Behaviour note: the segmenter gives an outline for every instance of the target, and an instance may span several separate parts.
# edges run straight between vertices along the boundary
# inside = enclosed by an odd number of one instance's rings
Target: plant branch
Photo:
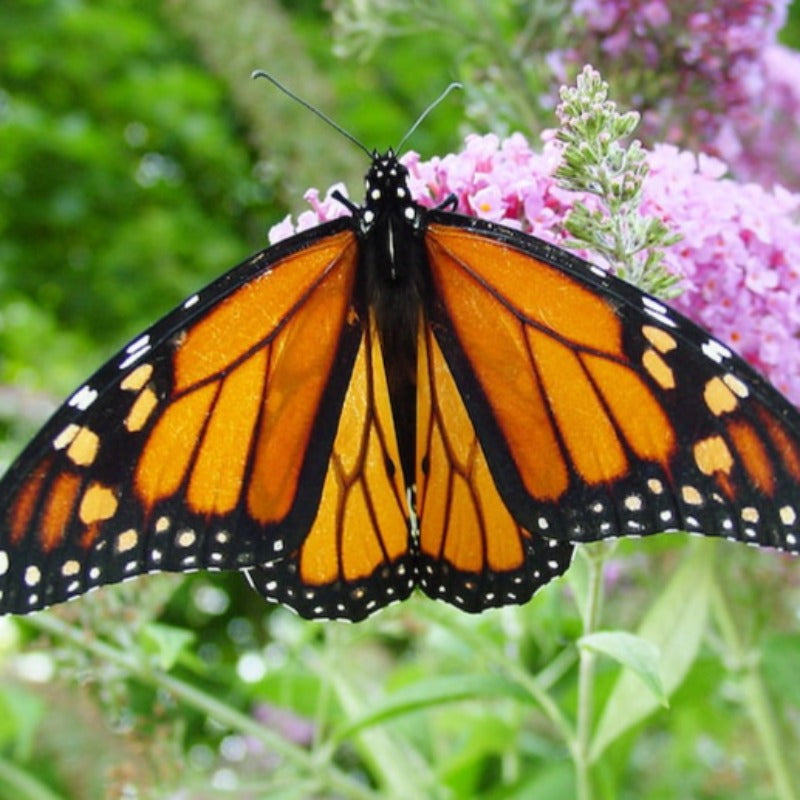
[[[741,637],[731,609],[719,584],[715,582],[712,594],[712,609],[723,640],[733,661],[741,670],[741,683],[745,708],[747,709],[761,745],[772,779],[775,795],[778,800],[796,800],[800,795],[792,777],[795,772],[790,766],[790,761],[782,745],[783,739],[779,729],[779,724],[769,698],[761,673],[758,659],[748,651]]]
[[[334,792],[355,800],[375,800],[376,796],[369,788],[354,780],[330,764],[294,744],[249,716],[186,682],[98,638],[91,632],[86,632],[61,620],[56,616],[45,611],[26,618],[26,624],[54,637],[65,640],[100,659],[113,664],[142,682],[164,689],[183,702],[207,715],[223,725],[255,739],[300,770],[315,777],[321,787],[327,787]]]

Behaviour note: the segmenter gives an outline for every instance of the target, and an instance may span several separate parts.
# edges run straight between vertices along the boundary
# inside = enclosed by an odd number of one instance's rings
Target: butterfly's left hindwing
[[[547,244],[488,223],[432,212],[427,241],[437,301],[432,308],[432,327],[467,406],[503,500],[522,526],[554,538],[579,541],[684,529],[797,551],[800,537],[796,487],[800,476],[800,414],[740,359],[687,320],[638,290]]]
[[[268,599],[288,604],[305,617],[345,618],[355,622],[387,604],[405,599],[414,588],[416,576],[416,548],[409,536],[409,513],[382,352],[373,318],[368,317],[339,415],[336,433],[314,522],[298,551],[269,559],[267,563],[247,571],[251,585]]]
[[[326,226],[327,236],[298,237],[252,258],[195,296],[134,341],[82,386],[41,431],[0,482],[1,527],[0,537],[0,610],[22,613],[80,594],[93,587],[154,570],[239,569],[295,552],[314,519],[344,396],[365,326],[353,310],[356,263],[356,239],[343,221]]]

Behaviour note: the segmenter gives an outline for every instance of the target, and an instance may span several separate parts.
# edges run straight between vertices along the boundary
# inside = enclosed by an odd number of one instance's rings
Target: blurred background
[[[0,11],[0,467],[4,468],[61,399],[124,342],[205,283],[267,244],[269,226],[304,208],[303,192],[344,181],[358,199],[366,165],[363,153],[250,71],[265,68],[373,149],[396,145],[424,107],[453,79],[466,86],[432,114],[407,145],[425,158],[458,150],[467,132],[524,133],[535,147],[541,132],[554,127],[558,88],[589,62],[601,71],[620,107],[640,110],[644,143],[667,142],[723,158],[738,179],[800,191],[800,3],[589,2],[413,0],[163,0],[10,0]],[[177,699],[164,681],[112,655],[55,637],[24,621],[0,620],[0,798],[256,798],[413,797],[562,798],[576,795],[569,741],[556,720],[575,715],[582,565],[575,563],[575,577],[551,585],[526,606],[469,617],[416,598],[357,627],[306,622],[262,603],[237,576],[159,576],[104,590],[54,613],[71,630],[90,629],[111,648],[196,690],[195,700]],[[621,544],[606,564],[603,627],[636,631],[645,620],[675,634],[686,655],[667,708],[645,703],[621,730],[607,731],[591,768],[596,797],[764,798],[797,796],[798,784],[781,783],[781,749],[795,753],[800,737],[800,567],[796,561],[739,548],[661,538]],[[646,694],[642,684],[620,690],[620,667],[599,661],[593,713],[599,721],[620,693]],[[213,698],[232,713],[225,721],[208,716]],[[248,720],[278,737],[265,743],[242,720]]]

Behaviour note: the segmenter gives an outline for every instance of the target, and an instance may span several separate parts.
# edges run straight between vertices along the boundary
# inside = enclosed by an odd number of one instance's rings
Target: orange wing
[[[368,329],[366,310],[355,299],[357,239],[344,222],[331,224],[259,254],[190,299],[122,351],[76,392],[28,447],[0,484],[4,512],[0,524],[0,610],[24,613],[87,591],[92,587],[155,570],[239,569],[265,563],[288,583],[267,591],[291,604],[308,604],[289,584],[306,581],[315,587],[362,577],[382,559],[397,563],[408,548],[399,485],[379,470],[398,458],[386,411],[382,372]],[[360,555],[341,531],[358,534],[372,497],[389,517],[371,523],[382,531],[379,556],[373,547]],[[354,389],[369,385],[372,414],[362,424]],[[354,464],[348,463],[342,437],[354,434],[362,443]],[[324,556],[313,556],[304,541],[310,529]],[[338,556],[330,551],[329,532],[334,531]],[[328,467],[335,438],[336,455]]]
[[[436,339],[428,327],[421,328],[418,364],[417,456],[417,511],[419,519],[420,585],[428,595],[454,604],[465,610],[475,612],[487,607],[526,602],[537,589],[566,570],[571,562],[573,546],[529,531],[518,524],[503,503],[488,465],[483,448]]]
[[[407,598],[415,584],[415,555],[410,549],[408,501],[404,487],[381,347],[373,320],[370,315],[348,385],[316,515],[310,531],[298,550],[247,571],[251,584],[268,599],[286,603],[305,617],[342,617],[355,622],[391,602]]]
[[[433,212],[426,239],[436,300],[431,311],[431,327],[464,403],[504,505],[523,529],[563,540],[577,541],[650,533],[679,528],[798,551],[797,485],[800,478],[800,443],[792,430],[800,430],[800,416],[783,398],[721,344],[650,297],[555,248],[512,231],[472,220],[456,225],[450,216]]]

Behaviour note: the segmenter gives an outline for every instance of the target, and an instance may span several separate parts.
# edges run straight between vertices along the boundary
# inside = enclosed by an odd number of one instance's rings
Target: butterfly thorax
[[[408,172],[390,149],[385,155],[374,154],[372,165],[366,177],[366,198],[363,206],[357,210],[358,230],[361,245],[359,269],[366,303],[373,315],[384,357],[395,425],[400,443],[402,467],[408,486],[413,482],[413,453],[416,407],[417,342],[420,314],[425,302],[428,278],[427,258],[424,246],[424,209],[413,201],[407,184]]]

